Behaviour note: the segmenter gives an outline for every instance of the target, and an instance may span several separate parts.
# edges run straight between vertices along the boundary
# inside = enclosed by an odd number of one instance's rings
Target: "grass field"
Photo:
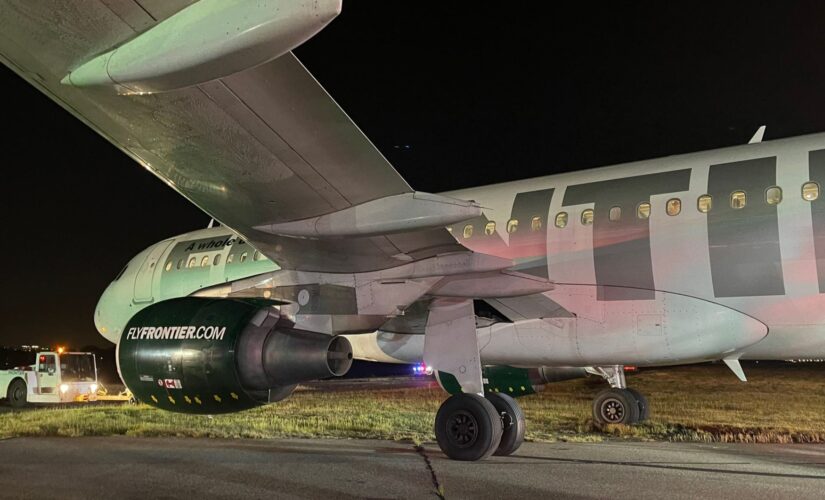
[[[765,442],[825,442],[825,365],[762,365],[746,365],[749,383],[742,383],[722,365],[706,365],[646,371],[628,375],[628,385],[648,395],[652,411],[651,419],[642,425],[595,428],[590,415],[591,398],[607,385],[600,379],[591,378],[548,385],[543,393],[519,399],[527,415],[528,439],[540,441],[598,441],[606,439],[647,439],[680,441]],[[445,395],[438,387],[408,389],[359,389],[330,391],[314,388],[302,388],[286,401],[241,413],[210,417],[167,413],[144,405],[132,406],[96,405],[0,412],[0,437],[29,436],[79,436],[108,435],[246,438],[297,437],[371,438],[420,442],[433,440],[432,427],[434,416]]]

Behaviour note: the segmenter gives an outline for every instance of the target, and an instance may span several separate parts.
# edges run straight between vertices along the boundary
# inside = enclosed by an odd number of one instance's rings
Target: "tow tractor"
[[[98,400],[99,385],[97,378],[97,368],[94,353],[74,352],[60,352],[46,351],[37,353],[35,364],[8,370],[0,370],[0,397],[6,397],[11,407],[21,407],[29,403],[64,403],[94,401]]]

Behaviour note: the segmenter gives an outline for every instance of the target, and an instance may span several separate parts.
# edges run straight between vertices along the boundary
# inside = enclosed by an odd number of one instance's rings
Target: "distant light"
[[[428,366],[424,363],[420,363],[415,365],[414,365],[412,370],[415,375],[431,375],[433,371],[431,367]]]
[[[65,350],[64,347],[58,347],[57,350],[58,354],[63,354]]]
[[[92,393],[96,393],[98,389],[98,385],[93,383],[93,384],[90,385],[90,392]]]
[[[68,393],[69,386],[66,384],[61,384],[60,386],[60,390],[62,394],[65,394],[67,391]]]

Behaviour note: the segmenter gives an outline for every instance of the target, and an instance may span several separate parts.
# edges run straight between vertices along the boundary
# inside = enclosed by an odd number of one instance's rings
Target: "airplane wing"
[[[464,250],[445,229],[433,227],[375,233],[346,238],[305,238],[266,229],[292,222],[310,220],[376,200],[414,192],[291,52],[259,66],[193,86],[162,93],[121,95],[106,88],[77,88],[60,82],[84,63],[133,39],[195,2],[188,0],[87,0],[79,2],[56,0],[10,0],[0,3],[0,60],[212,217],[238,233],[279,264],[290,269],[335,272],[355,272],[385,268],[447,252]]]

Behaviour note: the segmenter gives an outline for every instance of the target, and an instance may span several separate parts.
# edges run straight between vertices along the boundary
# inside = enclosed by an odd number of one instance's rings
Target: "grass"
[[[706,365],[646,371],[628,376],[628,384],[646,394],[651,404],[651,419],[642,425],[597,427],[591,422],[590,407],[593,396],[607,386],[601,379],[591,378],[548,385],[543,393],[519,399],[527,417],[529,441],[600,441],[606,439],[630,439],[717,442],[825,442],[825,365],[761,365],[745,367],[750,382],[742,384],[723,365]],[[435,413],[445,396],[438,387],[398,389],[382,388],[329,391],[315,388],[302,388],[286,401],[240,413],[210,417],[168,413],[144,405],[130,406],[96,405],[33,409],[0,413],[0,438],[22,436],[89,436],[112,435],[241,438],[313,437],[407,440],[417,443],[433,440],[432,425]]]

